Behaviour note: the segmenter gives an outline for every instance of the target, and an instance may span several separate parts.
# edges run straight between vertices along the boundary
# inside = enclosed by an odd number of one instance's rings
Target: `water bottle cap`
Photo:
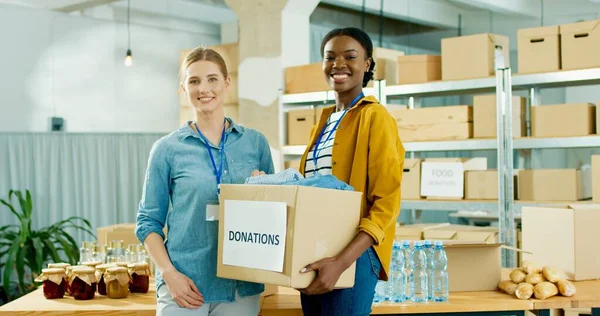
[[[443,246],[443,241],[435,241],[434,245],[437,246]]]
[[[410,241],[408,240],[403,240],[402,243],[403,246],[410,246]]]
[[[422,247],[422,242],[420,241],[416,241],[415,243],[415,247]]]
[[[430,240],[427,240],[423,241],[423,243],[425,246],[430,245],[432,245],[432,241]]]
[[[393,249],[399,249],[401,248],[401,244],[399,242],[395,241],[393,243]]]

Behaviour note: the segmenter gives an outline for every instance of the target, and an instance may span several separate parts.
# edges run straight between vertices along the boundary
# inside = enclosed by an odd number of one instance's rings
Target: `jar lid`
[[[128,272],[127,268],[117,266],[115,267],[110,267],[106,269],[106,272],[109,273],[115,274],[122,273],[126,273]]]
[[[113,263],[104,263],[106,264],[102,264],[95,266],[96,270],[105,270],[109,268],[117,266]]]
[[[135,263],[130,263],[128,264],[128,268],[133,269],[144,269],[149,267],[149,266],[147,262],[137,262]]]
[[[86,262],[82,262],[81,265],[91,267],[95,267],[103,262],[99,261],[88,261]]]
[[[85,268],[88,266],[80,265],[76,265],[74,266],[69,266],[66,268],[66,272],[69,273],[73,271],[75,269],[81,268]]]
[[[50,274],[64,274],[65,272],[65,270],[61,268],[45,268],[47,269],[42,269],[42,273],[45,274],[49,275]]]
[[[85,266],[81,267],[77,267],[72,269],[71,272],[74,274],[93,274],[95,271],[95,269],[91,267]]]
[[[48,268],[60,268],[64,270],[65,269],[70,266],[72,266],[68,263],[48,263]]]
[[[123,267],[127,268],[128,267],[128,263],[126,262],[116,262],[112,263],[112,264],[119,267]]]

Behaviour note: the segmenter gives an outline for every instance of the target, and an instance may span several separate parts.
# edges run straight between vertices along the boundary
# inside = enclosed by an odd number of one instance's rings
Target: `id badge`
[[[219,219],[219,201],[215,200],[211,201],[209,201],[206,206],[206,221],[218,221]]]

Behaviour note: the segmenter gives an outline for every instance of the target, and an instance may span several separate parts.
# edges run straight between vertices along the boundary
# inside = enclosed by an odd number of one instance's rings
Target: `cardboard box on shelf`
[[[580,69],[600,67],[600,20],[589,21],[570,24],[560,25],[561,45],[561,53],[562,69]]]
[[[406,84],[421,83],[441,80],[441,55],[407,55],[397,57],[397,84]]]
[[[373,58],[376,62],[374,72],[374,80],[386,80],[386,85],[397,85],[397,61],[399,56],[403,56],[404,52],[395,50],[377,47],[373,47]],[[369,85],[372,86],[374,82],[370,81]]]
[[[315,113],[314,109],[304,109],[300,110],[291,110],[287,112],[287,145],[307,145],[309,141],[310,135],[312,129],[315,124]]]
[[[285,80],[285,94],[301,93],[321,91],[328,91],[332,89],[327,82],[322,67],[322,63],[313,63],[311,64],[303,65],[299,66],[289,67],[284,70]]]
[[[495,75],[495,54],[496,48],[501,49],[505,67],[510,67],[510,55],[509,38],[505,36],[493,34],[485,33],[481,34],[449,38],[443,38],[441,42],[442,68],[442,80],[455,80],[481,78]]]
[[[460,241],[456,242],[445,242],[444,248],[445,248],[448,260],[448,264],[447,271],[450,276],[449,281],[449,288],[450,292],[482,291],[492,291],[496,290],[501,278],[501,244],[493,243],[472,243]]]
[[[428,107],[412,109],[404,108],[391,109],[390,112],[397,122],[398,126],[404,126],[444,124],[459,123],[467,123],[473,121],[473,107],[466,105],[457,105],[451,106]]]
[[[550,207],[546,208],[540,207],[522,207],[522,238],[523,250],[532,254],[523,253],[523,260],[532,260],[538,264],[552,266],[565,272],[568,279],[578,281],[596,279],[600,279],[600,243],[596,242],[600,239],[600,230],[596,227],[600,220],[600,205],[588,205],[582,204],[565,207]]]
[[[491,94],[489,95],[479,95],[473,97],[473,138],[495,138],[497,135],[497,127],[496,94]],[[512,101],[513,133],[513,137],[521,137],[526,136],[526,118],[525,118],[527,99],[523,97],[513,96]]]
[[[531,108],[531,132],[533,137],[557,137],[584,136],[594,134],[596,130],[596,124],[595,120],[596,116],[596,105],[585,103],[579,103],[577,104],[570,104],[548,105],[535,106]]]
[[[355,237],[360,218],[362,194],[358,192],[300,186],[234,185],[221,185],[219,216],[219,230],[217,275],[218,277],[298,288],[306,288],[315,277],[314,273],[300,274],[299,271],[308,264],[323,258],[336,255]],[[345,271],[335,285],[339,288],[353,287],[354,282],[355,264]],[[332,221],[336,223],[335,227],[331,226]],[[316,216],[321,220],[315,221]]]
[[[487,170],[487,158],[477,157],[479,158],[428,158],[423,161],[421,165],[421,186],[420,190],[421,196],[432,198],[438,198],[461,199],[464,197],[464,171],[479,170]]]
[[[596,203],[600,203],[600,155],[594,155],[591,157],[592,173],[592,197],[594,202]]]
[[[420,167],[421,163],[421,159],[405,159],[403,173],[402,183],[401,190],[401,194],[402,200],[415,200],[421,198],[420,193],[420,183],[421,169]]]
[[[484,200],[498,200],[498,174],[497,170],[477,170],[475,171],[465,171],[465,199]],[[518,196],[518,174],[515,172],[513,185],[514,189],[514,196],[516,200]]]
[[[561,70],[559,26],[547,26],[538,28],[518,29],[518,72],[523,74],[528,73],[551,72]]]
[[[521,170],[518,177],[519,199],[526,201],[575,201],[587,199],[592,197],[591,188],[591,168],[585,168],[583,169],[547,169]]]
[[[472,138],[473,134],[473,127],[472,123],[439,123],[441,124],[421,125],[403,125],[398,127],[400,139],[404,142],[416,142],[423,141],[446,140],[460,140]]]
[[[298,170],[300,169],[300,160],[291,160],[289,161],[285,161],[284,165],[286,169],[291,168]]]

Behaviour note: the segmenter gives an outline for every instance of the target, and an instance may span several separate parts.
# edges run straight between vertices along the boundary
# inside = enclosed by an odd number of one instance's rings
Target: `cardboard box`
[[[445,248],[448,260],[449,287],[450,292],[483,291],[493,291],[497,290],[497,286],[501,279],[501,245],[494,243],[471,243],[460,241],[456,243],[445,242],[444,248]]]
[[[433,227],[439,227],[448,225],[448,223],[420,223],[422,224],[402,225],[397,226],[395,236],[395,240],[399,241],[404,240],[423,240],[423,233],[425,229]]]
[[[373,47],[373,58],[375,61],[374,76],[373,80],[386,80],[386,85],[397,85],[397,61],[399,56],[403,56],[404,52],[395,50],[377,47]],[[372,81],[368,84],[372,86]]]
[[[97,227],[97,239],[96,243],[99,245],[109,245],[110,241],[117,240],[122,240],[124,247],[126,247],[131,244],[140,244],[140,242],[135,235],[135,231],[136,223],[128,223],[126,224],[118,224],[101,227]]]
[[[397,122],[398,126],[413,125],[428,125],[439,124],[462,123],[473,122],[473,107],[466,105],[456,105],[454,106],[426,107],[422,108],[409,109],[407,108],[391,109],[390,112]]]
[[[596,106],[596,134],[600,134],[600,110],[599,112],[600,106],[600,101]]]
[[[432,141],[435,140],[459,140],[468,139],[473,137],[473,123],[450,123],[448,124],[418,125],[404,125],[398,127],[400,139],[404,142]]]
[[[473,97],[473,138],[497,138],[497,116],[496,97],[495,93],[490,95],[479,95]],[[525,117],[527,101],[525,97],[513,96],[512,101],[513,133],[513,137],[522,137],[526,136],[526,119]]]
[[[312,129],[315,124],[315,113],[313,109],[306,109],[302,110],[291,110],[287,112],[287,145],[307,145],[309,141],[310,135]]]
[[[439,198],[462,199],[464,196],[464,171],[475,170],[487,170],[487,158],[426,158],[421,165],[421,186],[420,190],[421,196]]]
[[[600,155],[594,155],[591,157],[592,173],[592,197],[594,202],[596,203],[600,203]]]
[[[291,168],[298,170],[300,169],[300,160],[293,160],[289,161],[285,161],[284,165],[286,169]]]
[[[518,61],[519,73],[523,74],[528,73],[551,72],[561,70],[559,26],[547,26],[542,27],[523,29],[519,29],[517,33],[518,39]]]
[[[465,171],[465,199],[490,200],[498,200],[498,174],[497,170],[478,170],[476,171]],[[513,186],[514,188],[514,196],[517,200],[518,192],[518,177],[515,173]]]
[[[562,69],[579,69],[600,67],[600,20],[581,22],[572,24],[560,25],[561,43],[561,53]]]
[[[564,308],[564,314],[561,316],[592,316],[591,308]]]
[[[521,170],[519,173],[519,199],[526,201],[576,201],[591,198],[591,171],[589,167],[581,170],[575,169],[549,169]]]
[[[510,67],[510,55],[509,38],[505,36],[486,33],[474,35],[449,38],[442,38],[441,43],[442,67],[442,80],[456,80],[489,77],[495,75],[495,51],[496,47],[501,49],[505,67]]]
[[[420,192],[420,183],[421,169],[420,167],[422,159],[405,159],[403,173],[401,190],[401,194],[402,200],[412,200],[421,199]]]
[[[498,240],[498,228],[494,227],[480,227],[465,225],[445,225],[447,226],[428,227],[423,230],[423,240],[451,240],[467,242],[475,242],[496,243]]]
[[[523,250],[533,254],[523,253],[523,260],[531,260],[543,266],[552,266],[565,272],[568,279],[579,281],[583,280],[600,279],[600,243],[596,242],[600,239],[600,231],[597,226],[600,221],[600,205],[569,205],[568,207],[558,208],[522,207],[522,236]]]
[[[397,84],[406,84],[421,83],[441,80],[441,55],[409,55],[407,56],[399,56],[397,59]]]
[[[533,137],[557,137],[584,136],[594,134],[596,130],[596,124],[595,120],[596,114],[596,105],[585,103],[569,104],[535,106],[531,108],[531,132]]]
[[[322,63],[314,63],[312,64],[290,67],[289,67],[284,70],[285,82],[285,94],[325,91],[331,90],[323,71],[323,67]]]
[[[307,265],[322,258],[334,256],[344,249],[356,235],[360,219],[362,194],[358,192],[327,189],[301,186],[237,185],[225,184],[221,186],[217,276],[225,278],[297,288],[306,288],[315,277],[315,273],[299,274],[300,270]],[[242,220],[238,223],[240,232],[249,231],[260,235],[269,234],[273,230],[282,229],[281,225],[277,225],[275,218],[264,212],[263,204],[273,202],[279,205],[283,203],[286,218],[283,224],[286,235],[283,243],[278,244],[280,250],[284,247],[282,272],[273,271],[236,265],[226,265],[227,247],[233,246],[237,242],[225,240],[224,236],[230,236],[231,226],[226,232],[227,225],[232,225],[233,221],[228,220],[228,216],[252,211],[252,221]],[[355,264],[343,272],[335,287],[340,288],[352,287],[354,283]],[[264,254],[274,245],[268,245],[238,241],[237,246],[257,248],[263,261],[273,263],[272,257]],[[249,206],[257,203],[262,205],[256,209]],[[254,230],[256,225],[262,225],[263,230]],[[234,206],[242,200],[244,206]],[[248,257],[238,257],[244,263]],[[335,226],[330,225],[335,222]]]

